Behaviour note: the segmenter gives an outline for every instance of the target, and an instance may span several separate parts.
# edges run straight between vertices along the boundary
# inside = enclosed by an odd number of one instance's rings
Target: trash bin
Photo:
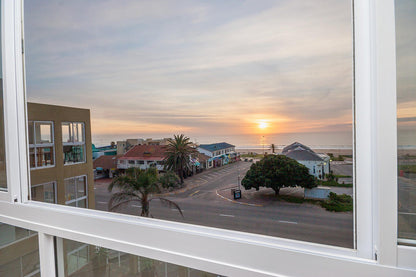
[[[234,199],[240,199],[241,197],[241,190],[237,189],[235,189],[234,192]]]

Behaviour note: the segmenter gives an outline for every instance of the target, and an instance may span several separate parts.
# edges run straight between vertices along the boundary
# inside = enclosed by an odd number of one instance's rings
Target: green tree
[[[166,156],[164,160],[165,164],[165,169],[172,170],[177,173],[180,179],[181,184],[183,184],[184,174],[184,170],[190,170],[190,155],[196,151],[196,150],[191,147],[191,143],[189,138],[182,134],[178,135],[174,135],[174,139],[168,139],[168,144],[166,148]]]
[[[114,193],[109,201],[108,206],[110,211],[114,210],[122,205],[132,201],[136,201],[141,203],[141,216],[147,217],[151,216],[150,211],[150,202],[155,199],[160,200],[165,205],[176,208],[183,217],[182,211],[176,203],[168,199],[161,197],[152,197],[151,194],[160,192],[160,186],[158,173],[155,168],[150,168],[146,170],[142,170],[137,168],[131,168],[125,171],[126,173],[115,178],[109,186],[107,191],[112,192],[113,188],[118,188],[119,192]]]
[[[255,188],[257,191],[261,187],[265,187],[272,188],[275,192],[277,196],[281,188],[286,187],[291,187],[300,186],[306,188],[312,188],[317,186],[317,181],[315,177],[309,174],[309,169],[295,160],[282,155],[268,155],[258,162],[252,164],[242,181],[242,185],[247,189]]]

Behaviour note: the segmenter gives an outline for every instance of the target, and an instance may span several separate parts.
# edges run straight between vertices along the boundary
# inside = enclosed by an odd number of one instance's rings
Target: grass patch
[[[339,178],[350,178],[353,176],[345,175],[334,175],[334,177]]]
[[[241,158],[256,158],[261,159],[265,156],[263,154],[251,153],[247,154],[243,154],[242,153]]]
[[[297,204],[308,203],[319,205],[329,211],[338,212],[348,212],[353,210],[353,200],[351,196],[345,194],[339,195],[331,192],[328,199],[323,201],[323,200],[306,199],[292,196],[288,195],[281,195],[277,196],[278,200]]]
[[[351,196],[344,194],[340,195],[336,195],[338,194],[330,192],[328,200],[324,201],[321,202],[321,206],[327,210],[329,211],[340,212],[345,212],[352,211],[353,209],[353,200]]]
[[[406,173],[416,173],[416,165],[399,165],[399,170],[401,170],[405,172]]]
[[[324,181],[320,180],[318,181],[320,186],[338,187],[351,187],[354,185],[350,184],[342,184],[341,182],[341,184],[334,180],[328,181]]]

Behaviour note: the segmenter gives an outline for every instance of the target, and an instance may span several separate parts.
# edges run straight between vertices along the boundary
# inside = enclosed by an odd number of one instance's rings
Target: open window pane
[[[31,200],[50,203],[57,203],[56,200],[56,182],[52,182],[48,183],[37,185],[32,184],[31,191]]]
[[[352,41],[351,0],[289,1],[247,1],[237,4],[227,1],[150,1],[92,3],[88,2],[43,0],[37,3],[25,2],[25,26],[27,93],[29,101],[42,100],[63,112],[51,117],[60,132],[55,137],[62,137],[62,147],[56,145],[56,161],[63,161],[65,167],[57,174],[72,178],[87,176],[86,197],[75,184],[75,192],[66,192],[65,204],[99,209],[106,210],[110,199],[121,189],[132,201],[114,207],[113,211],[220,228],[308,241],[352,248],[353,243],[353,114]],[[122,184],[121,176],[130,178],[129,186],[116,186],[110,194],[108,187],[114,181]],[[58,179],[57,191],[64,189]],[[93,176],[106,178],[93,181]]]
[[[4,119],[3,98],[3,84],[2,63],[2,55],[1,46],[0,48],[0,191],[3,190],[7,190],[6,173],[5,152],[5,147],[4,143],[5,139],[4,128]],[[3,1],[0,1],[0,27],[1,27],[1,12],[2,14],[1,7],[1,2]],[[0,43],[1,45],[1,30],[2,28],[0,28]]]
[[[415,31],[416,25],[416,2],[411,0],[396,0],[396,34],[397,68],[397,115],[398,137],[398,227],[399,239],[405,239],[401,242],[416,244],[416,35]]]
[[[201,277],[219,277],[219,275],[167,263],[160,261],[138,256],[125,253],[105,248],[64,239],[59,239],[58,245],[63,245],[63,249],[57,251],[63,251],[64,262],[57,265],[64,265],[65,276],[71,277],[92,276],[90,277],[113,276],[123,277],[144,276],[178,276]]]

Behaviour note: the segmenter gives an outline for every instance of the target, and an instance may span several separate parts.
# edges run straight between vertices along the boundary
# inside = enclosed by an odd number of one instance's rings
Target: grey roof
[[[235,147],[235,146],[225,142],[220,142],[222,143],[206,144],[202,144],[198,147],[209,151],[212,152],[219,150],[227,149],[228,148]]]
[[[282,153],[283,154],[285,154],[296,149],[302,149],[310,152],[315,153],[312,149],[298,142],[295,142],[283,148]]]
[[[283,147],[282,154],[287,156],[298,161],[323,161],[323,159],[310,148],[298,142],[296,142],[284,148]]]
[[[288,157],[294,159],[298,161],[322,161],[324,160],[315,153],[304,150],[293,150],[288,153],[284,154]]]

